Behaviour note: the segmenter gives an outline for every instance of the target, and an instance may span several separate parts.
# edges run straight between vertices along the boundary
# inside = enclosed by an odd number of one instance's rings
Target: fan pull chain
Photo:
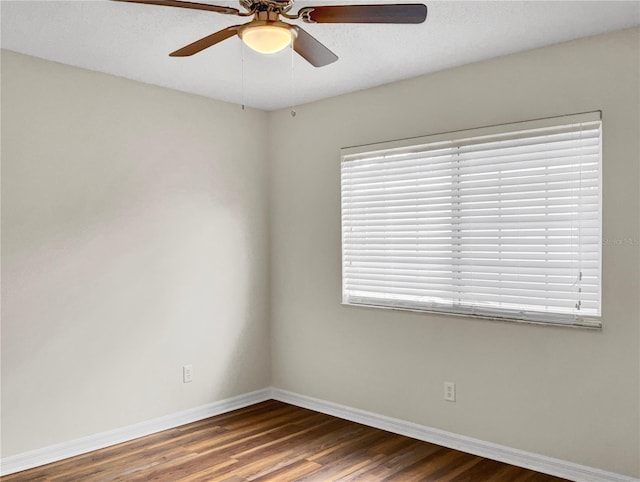
[[[245,109],[245,79],[244,72],[245,68],[244,61],[244,42],[240,42],[241,46],[241,99],[242,107],[241,105],[243,112]]]
[[[291,59],[291,116],[294,117],[296,116],[295,104],[294,85],[294,40],[290,43]]]

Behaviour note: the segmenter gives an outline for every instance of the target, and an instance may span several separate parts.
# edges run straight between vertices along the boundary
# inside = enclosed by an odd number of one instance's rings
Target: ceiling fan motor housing
[[[265,11],[278,12],[280,13],[289,11],[293,6],[293,0],[240,0],[240,4],[246,9],[250,12],[258,12]]]

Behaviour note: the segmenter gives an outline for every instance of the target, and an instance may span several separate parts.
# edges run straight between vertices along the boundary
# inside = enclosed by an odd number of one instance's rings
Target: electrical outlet
[[[184,365],[183,368],[183,383],[187,383],[192,382],[192,375],[193,377],[192,369],[192,365]]]
[[[444,382],[444,399],[447,401],[455,402],[456,400],[456,390],[455,383],[453,382]]]

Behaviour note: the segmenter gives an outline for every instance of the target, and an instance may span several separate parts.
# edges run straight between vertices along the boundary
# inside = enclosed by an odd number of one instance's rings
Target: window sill
[[[394,306],[380,305],[371,303],[347,302],[342,301],[341,305],[349,307],[376,309],[382,309],[396,311],[453,316],[474,319],[523,324],[583,329],[595,331],[602,331],[602,322],[597,318],[580,318],[575,321],[566,321],[568,322],[548,320],[550,321],[522,319],[508,316],[509,315],[501,316],[485,314],[456,312],[443,310],[422,308],[416,308],[401,306]]]

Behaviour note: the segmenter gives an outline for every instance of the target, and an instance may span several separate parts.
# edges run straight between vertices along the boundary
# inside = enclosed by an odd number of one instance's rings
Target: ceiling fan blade
[[[226,14],[241,15],[241,12],[237,9],[230,7],[219,6],[179,0],[112,0],[115,1],[133,3],[167,6],[209,11]]]
[[[406,24],[415,24],[424,22],[427,15],[427,7],[423,4],[384,4],[380,5],[353,5],[331,6],[305,7],[298,12],[299,18],[308,23],[383,23]]]
[[[232,26],[214,33],[198,40],[175,51],[170,54],[171,57],[181,57],[190,56],[201,51],[237,34],[238,28],[241,26]]]
[[[303,29],[298,26],[294,26],[297,33],[297,35],[293,43],[293,47],[296,52],[315,67],[321,67],[336,61],[338,58],[334,53]]]

